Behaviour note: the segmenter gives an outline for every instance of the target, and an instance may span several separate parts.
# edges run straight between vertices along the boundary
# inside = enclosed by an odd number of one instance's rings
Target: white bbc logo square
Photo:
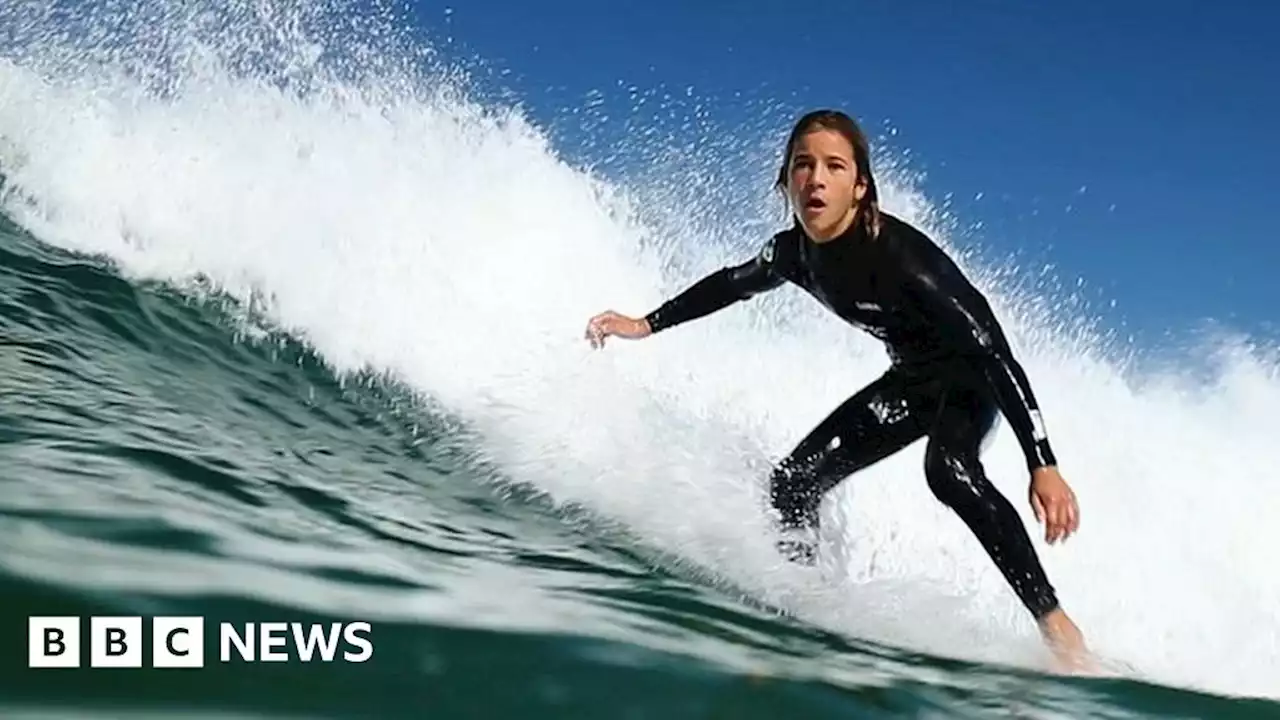
[[[199,668],[204,666],[204,626],[202,617],[155,617],[152,626],[152,666],[159,668]]]
[[[123,667],[136,668],[142,666],[142,617],[112,617],[92,616],[91,620],[90,643],[90,667]]]
[[[29,617],[29,667],[34,668],[79,667],[80,659],[80,618],[75,616]]]

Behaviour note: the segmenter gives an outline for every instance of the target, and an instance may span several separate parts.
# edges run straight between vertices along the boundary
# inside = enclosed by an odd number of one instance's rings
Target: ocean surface
[[[605,172],[630,147],[622,136],[565,146],[517,109],[481,92],[466,73],[441,65],[395,11],[357,14],[345,3],[117,2],[99,4],[10,2],[0,9],[0,619],[0,708],[5,717],[1216,718],[1280,718],[1280,502],[1271,461],[1280,391],[1276,360],[1246,343],[1216,345],[1199,360],[1151,362],[1107,333],[1054,279],[982,253],[889,156],[880,159],[885,206],[931,231],[991,296],[1037,388],[1065,475],[1082,499],[1082,531],[1063,546],[1037,546],[1063,601],[1108,669],[1104,677],[1070,677],[1053,672],[1033,626],[971,535],[924,487],[917,445],[845,483],[824,507],[823,563],[816,569],[788,566],[773,554],[761,489],[768,467],[838,402],[884,369],[884,353],[787,288],[642,343],[615,341],[593,352],[581,336],[587,318],[606,307],[638,315],[718,265],[749,255],[780,221],[767,182],[789,117],[779,112],[732,137],[734,189],[709,183],[694,124],[644,136],[668,147]],[[209,649],[202,669],[29,669],[28,616],[204,616]],[[219,662],[214,628],[221,623],[369,623],[373,655],[363,662]],[[985,455],[986,467],[1038,537],[1018,446],[1005,426]]]

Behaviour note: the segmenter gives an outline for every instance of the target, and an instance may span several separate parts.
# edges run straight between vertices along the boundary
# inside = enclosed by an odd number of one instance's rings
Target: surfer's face
[[[840,133],[831,129],[819,128],[800,136],[793,149],[788,165],[787,192],[796,215],[810,237],[818,241],[829,240],[839,235],[848,228],[856,217],[857,205],[866,194],[866,183],[861,179],[851,143]]]

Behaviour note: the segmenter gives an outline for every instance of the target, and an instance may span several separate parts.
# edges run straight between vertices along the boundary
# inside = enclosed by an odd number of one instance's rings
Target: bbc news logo
[[[88,666],[96,668],[138,668],[143,666],[144,648],[150,647],[150,666],[157,668],[202,668],[205,663],[205,619],[199,616],[153,617],[150,623],[149,643],[144,637],[142,617],[91,616],[85,637],[82,618],[77,616],[29,617],[29,668],[73,668],[82,666],[82,650],[88,648]],[[253,622],[239,624],[221,621],[217,626],[218,662],[229,663],[236,657],[243,662],[366,662],[372,657],[371,626],[366,622],[339,623]]]

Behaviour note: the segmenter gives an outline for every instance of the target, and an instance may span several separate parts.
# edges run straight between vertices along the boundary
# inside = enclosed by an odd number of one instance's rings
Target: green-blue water
[[[9,649],[0,658],[0,704],[14,710],[128,717],[147,709],[169,718],[183,713],[289,717],[496,717],[761,718],[788,717],[1276,717],[1280,706],[1163,689],[1128,680],[1066,679],[950,661],[857,642],[754,607],[728,593],[653,564],[623,537],[566,520],[535,499],[497,493],[434,444],[430,413],[411,410],[379,383],[339,383],[310,352],[285,338],[242,338],[222,306],[155,285],[130,284],[99,261],[52,251],[0,219],[0,332],[4,345],[0,390],[2,596]],[[375,653],[367,663],[209,663],[204,670],[27,670],[25,617],[63,614],[202,615],[214,622],[371,621]]]

